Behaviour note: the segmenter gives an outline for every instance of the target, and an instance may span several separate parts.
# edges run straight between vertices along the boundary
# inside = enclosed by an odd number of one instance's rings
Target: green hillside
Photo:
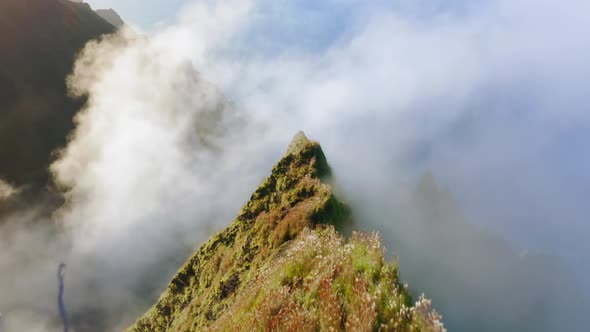
[[[128,331],[233,331],[237,330],[310,331],[324,330],[377,331],[444,331],[440,317],[431,307],[430,302],[423,297],[414,303],[406,287],[400,283],[396,264],[385,262],[383,247],[377,235],[355,233],[347,240],[336,230],[351,226],[349,208],[337,199],[328,183],[331,177],[330,168],[319,144],[308,140],[301,132],[296,136],[287,152],[275,166],[271,174],[255,192],[234,221],[228,228],[214,236],[189,259],[173,279],[155,306],[134,324]]]

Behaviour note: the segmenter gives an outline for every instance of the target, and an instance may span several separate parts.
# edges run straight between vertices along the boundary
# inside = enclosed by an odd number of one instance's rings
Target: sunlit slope
[[[192,256],[173,279],[155,306],[128,331],[282,330],[293,331],[339,330],[362,331],[443,331],[439,315],[432,310],[429,301],[421,299],[415,305],[406,289],[399,282],[396,263],[389,264],[384,260],[383,248],[377,235],[354,234],[346,241],[336,230],[351,225],[349,209],[335,197],[332,188],[327,184],[332,174],[319,144],[310,141],[302,134],[298,134],[284,156],[273,169],[272,173],[256,191],[235,220],[228,228],[213,237]]]

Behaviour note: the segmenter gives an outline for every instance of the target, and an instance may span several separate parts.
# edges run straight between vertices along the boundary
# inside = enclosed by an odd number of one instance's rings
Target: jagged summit
[[[107,9],[99,9],[95,10],[96,13],[105,20],[114,26],[114,27],[119,28],[123,27],[126,24],[117,12],[114,9],[111,8]]]
[[[377,236],[356,234],[347,242],[334,229],[350,222],[349,209],[334,196],[331,186],[323,182],[331,173],[320,145],[309,140],[301,132],[296,135],[284,156],[273,168],[271,174],[257,189],[228,228],[214,236],[189,259],[173,279],[155,306],[127,331],[193,331],[212,330],[216,331],[255,330],[355,330],[443,331],[440,317],[431,310],[429,301],[421,300],[414,308],[407,290],[399,283],[396,264],[385,263],[383,249]]]
[[[300,152],[304,145],[308,144],[310,142],[303,131],[299,131],[294,137],[291,142],[286,152],[286,155],[291,154],[295,154]]]

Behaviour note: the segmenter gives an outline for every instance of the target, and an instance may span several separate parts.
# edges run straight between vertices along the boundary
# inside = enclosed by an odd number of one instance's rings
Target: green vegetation
[[[173,279],[155,306],[128,331],[232,331],[239,329],[298,331],[302,330],[401,331],[443,331],[440,316],[432,310],[428,301],[422,298],[414,307],[406,288],[399,284],[396,264],[386,264],[378,236],[354,233],[348,243],[335,229],[351,224],[349,209],[335,197],[330,186],[321,181],[330,177],[331,172],[319,144],[310,141],[301,133],[296,136],[287,153],[273,169],[271,174],[254,193],[237,218],[228,228],[213,237],[194,254]]]

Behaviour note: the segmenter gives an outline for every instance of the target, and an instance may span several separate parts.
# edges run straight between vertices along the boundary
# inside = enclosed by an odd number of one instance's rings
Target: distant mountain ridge
[[[47,169],[50,163],[52,152],[65,145],[67,135],[73,127],[73,116],[81,108],[83,101],[67,97],[66,76],[71,72],[76,55],[88,41],[116,31],[114,27],[93,11],[88,4],[72,2],[67,0],[1,0],[0,5],[0,85],[0,179],[17,186],[32,184],[43,187],[49,178]]]
[[[96,13],[108,22],[114,26],[118,28],[124,27],[125,23],[118,13],[114,10],[111,8],[109,9],[99,9],[95,10]]]

